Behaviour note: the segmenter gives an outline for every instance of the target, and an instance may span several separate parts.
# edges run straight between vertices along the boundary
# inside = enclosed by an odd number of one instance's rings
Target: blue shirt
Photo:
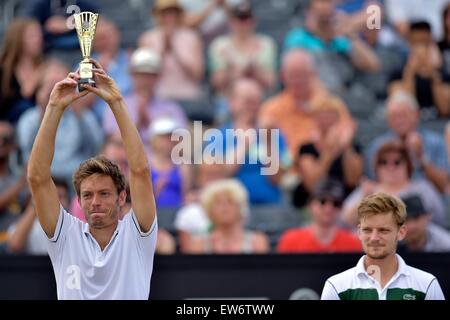
[[[351,44],[350,40],[344,37],[337,37],[333,38],[330,42],[326,43],[320,38],[305,29],[301,28],[297,28],[288,32],[288,33],[284,41],[284,50],[286,51],[290,50],[294,48],[300,48],[309,51],[313,53],[330,52],[338,53],[348,55],[351,51]]]
[[[249,199],[251,204],[272,204],[279,203],[282,199],[282,193],[279,187],[271,182],[269,175],[261,175],[261,169],[265,167],[260,160],[260,155],[265,153],[266,148],[264,143],[258,136],[257,141],[250,149],[247,155],[246,155],[244,164],[241,164],[235,176],[246,188],[249,193]],[[226,129],[234,129],[231,123],[219,128],[223,138],[223,146],[222,151],[226,154],[231,148],[235,148],[237,143],[236,137],[233,142],[227,141]],[[280,165],[287,161],[288,153],[285,141],[281,135],[279,135],[278,143],[279,151]],[[250,161],[255,159],[257,161]]]

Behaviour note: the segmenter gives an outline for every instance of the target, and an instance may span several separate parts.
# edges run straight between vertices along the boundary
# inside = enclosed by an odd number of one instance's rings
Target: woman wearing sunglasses
[[[377,192],[383,192],[401,197],[416,194],[420,196],[428,212],[432,213],[432,219],[436,224],[445,225],[445,208],[438,192],[428,180],[422,179],[412,179],[413,165],[409,154],[406,148],[400,141],[393,140],[387,142],[380,147],[375,157],[374,168],[376,177],[374,181],[370,180],[363,180],[361,184],[346,200],[344,204],[343,213],[342,217],[345,223],[352,227],[356,226],[357,222],[357,214],[356,210],[359,203],[364,197]]]

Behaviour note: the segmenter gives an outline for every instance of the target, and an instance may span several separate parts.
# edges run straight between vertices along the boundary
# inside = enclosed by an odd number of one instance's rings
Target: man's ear
[[[125,204],[126,200],[127,194],[125,190],[122,190],[119,194],[119,199],[118,197],[119,205],[121,207]]]
[[[402,224],[404,225],[400,226],[398,233],[398,241],[400,241],[404,239],[407,233],[407,229],[406,224]]]

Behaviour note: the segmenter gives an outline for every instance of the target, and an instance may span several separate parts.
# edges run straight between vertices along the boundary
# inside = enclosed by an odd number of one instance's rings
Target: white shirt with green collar
[[[429,273],[407,265],[397,253],[396,255],[398,262],[398,270],[385,286],[381,288],[380,283],[376,279],[377,272],[376,267],[369,271],[371,276],[364,267],[364,260],[365,256],[361,257],[356,266],[343,272],[331,277],[326,281],[321,298],[323,300],[446,300],[436,277]]]

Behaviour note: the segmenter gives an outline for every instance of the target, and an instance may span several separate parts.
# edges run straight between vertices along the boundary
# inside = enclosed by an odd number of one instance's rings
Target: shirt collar
[[[84,234],[93,236],[92,235],[90,232],[89,228],[89,224],[86,222],[85,221],[83,228],[83,230]],[[111,238],[112,239],[114,238],[119,231],[119,226],[121,222],[120,220],[119,220],[115,230]]]
[[[397,254],[396,255],[398,263],[398,269],[394,276],[402,275],[409,276],[410,272],[405,262],[401,256]],[[359,259],[359,260],[356,266],[356,271],[357,275],[363,274],[368,277],[369,275],[366,270],[364,266],[364,261],[365,255]]]

